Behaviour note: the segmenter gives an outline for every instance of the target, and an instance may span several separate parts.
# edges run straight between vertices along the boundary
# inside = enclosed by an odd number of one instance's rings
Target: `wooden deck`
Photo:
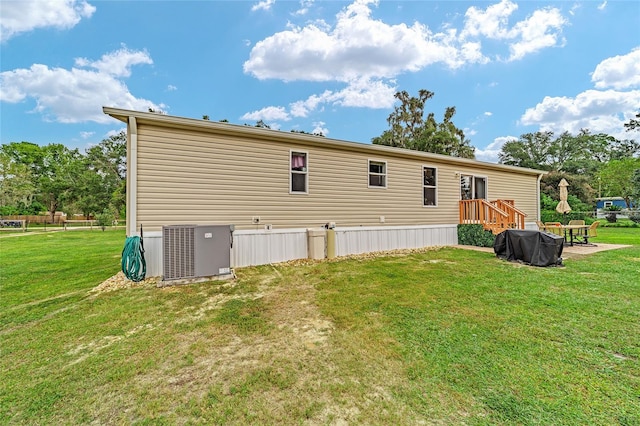
[[[459,224],[479,224],[483,225],[484,229],[489,230],[494,234],[498,234],[507,229],[524,229],[526,214],[515,207],[513,200],[497,200],[489,201],[482,199],[475,199],[471,200],[461,200],[459,206]]]

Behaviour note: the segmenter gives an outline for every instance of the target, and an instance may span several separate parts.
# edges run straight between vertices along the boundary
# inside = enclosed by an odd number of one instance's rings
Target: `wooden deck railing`
[[[525,229],[525,220],[526,214],[522,211],[516,208],[513,200],[502,200],[497,200],[491,201],[491,203],[508,214],[508,218],[507,220],[510,225],[510,227],[518,229]]]
[[[513,200],[501,200],[489,201],[482,199],[475,199],[471,200],[461,200],[459,206],[459,220],[461,224],[481,224],[484,228],[496,234],[500,233],[506,229],[524,229],[524,218],[526,214],[515,207]]]

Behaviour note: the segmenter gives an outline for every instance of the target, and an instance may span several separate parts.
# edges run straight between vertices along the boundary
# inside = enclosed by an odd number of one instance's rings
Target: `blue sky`
[[[455,125],[464,129],[480,160],[495,162],[502,143],[524,133],[542,130],[578,132],[582,127],[627,139],[637,135],[625,133],[622,125],[640,109],[640,1],[507,1],[494,2],[370,1],[167,1],[1,0],[0,5],[1,42],[0,97],[1,142],[28,141],[40,144],[59,143],[83,150],[122,128],[122,124],[102,114],[102,105],[145,111],[150,107],[177,116],[254,124],[260,119],[280,130],[322,131],[327,137],[365,143],[388,128],[386,119],[394,106],[394,92],[403,89],[415,96],[420,88],[436,92],[425,108],[441,120],[446,106],[456,106]]]

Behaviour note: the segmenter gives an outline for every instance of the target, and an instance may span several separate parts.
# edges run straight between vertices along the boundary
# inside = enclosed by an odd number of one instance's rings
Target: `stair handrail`
[[[516,223],[520,229],[524,229],[524,218],[528,215],[519,209],[514,206],[514,202],[511,200],[503,200],[499,199],[492,201],[500,208],[506,210],[509,215],[510,222]]]
[[[484,199],[473,199],[469,200],[460,200],[460,223],[477,223],[484,224],[491,220],[491,213],[497,214],[503,218],[501,219],[508,218],[509,214],[500,208]],[[464,208],[465,205],[473,206],[475,204],[480,208]],[[471,218],[471,211],[476,212]],[[504,220],[500,220],[499,222],[504,222]],[[486,209],[487,214],[484,213]]]

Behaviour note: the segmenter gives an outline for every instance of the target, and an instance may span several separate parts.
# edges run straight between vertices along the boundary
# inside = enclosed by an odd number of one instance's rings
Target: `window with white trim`
[[[436,168],[432,167],[423,166],[423,206],[437,206],[437,173]]]
[[[295,151],[291,151],[290,156],[290,193],[308,193],[308,181],[307,177],[308,173],[307,160],[308,160],[306,152]]]
[[[387,166],[386,162],[382,161],[377,161],[369,160],[369,187],[381,187],[386,188],[387,184]]]

